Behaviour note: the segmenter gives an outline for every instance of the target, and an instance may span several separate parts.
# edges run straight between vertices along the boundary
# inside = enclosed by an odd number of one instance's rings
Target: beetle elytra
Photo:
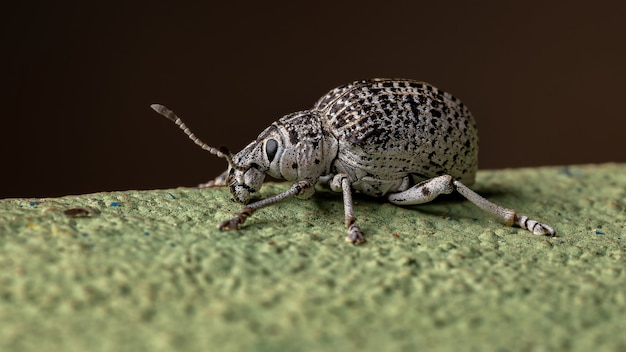
[[[331,190],[343,194],[345,224],[348,230],[346,240],[352,243],[361,243],[366,240],[354,217],[352,193],[356,191],[375,197],[386,197],[389,202],[400,205],[411,205],[429,202],[441,194],[448,194],[456,191],[480,208],[496,217],[507,226],[516,225],[537,235],[557,235],[552,227],[490,202],[467,187],[474,183],[477,169],[478,139],[475,120],[465,105],[452,95],[424,82],[402,79],[373,79],[358,81],[333,89],[317,101],[312,108],[284,116],[259,134],[256,140],[234,155],[225,148],[216,149],[200,141],[172,111],[159,104],[152,104],[152,108],[175,123],[199,146],[217,156],[226,159],[229,165],[225,172],[199,187],[229,186],[231,193],[236,201],[246,204],[235,217],[221,223],[218,228],[225,230],[236,230],[257,210],[291,197],[307,198],[313,195],[316,182],[327,182]],[[261,189],[265,174],[293,182],[291,189],[277,195],[248,204],[251,194]]]

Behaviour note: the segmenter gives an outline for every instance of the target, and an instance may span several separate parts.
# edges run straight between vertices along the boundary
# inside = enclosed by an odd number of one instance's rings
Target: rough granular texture
[[[321,190],[310,200],[293,199],[255,213],[239,232],[220,232],[215,225],[238,212],[226,189],[180,189],[103,193],[45,199],[9,199],[0,201],[0,351],[60,350],[65,351],[337,351],[450,350],[483,351],[626,350],[625,318],[626,314],[626,164],[596,165],[489,171],[479,172],[475,189],[492,201],[534,217],[557,228],[559,238],[536,237],[521,229],[504,227],[466,201],[454,197],[419,206],[402,208],[357,195],[355,211],[368,242],[359,247],[344,243],[343,207],[340,195]],[[265,184],[260,195],[265,196],[287,189],[289,184]]]

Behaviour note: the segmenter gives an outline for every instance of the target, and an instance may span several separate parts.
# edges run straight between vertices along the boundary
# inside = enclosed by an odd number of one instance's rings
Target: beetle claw
[[[240,225],[244,223],[245,221],[245,217],[240,216],[242,215],[237,215],[231,219],[224,221],[219,225],[219,229],[222,230],[238,230],[240,229]]]
[[[247,207],[242,209],[238,215],[234,217],[219,224],[218,228],[221,230],[240,230],[240,225],[244,223],[249,216],[252,215],[253,209]]]
[[[365,242],[366,242],[366,240],[359,226],[353,223],[349,226],[348,234],[345,239],[347,243],[348,242],[349,242],[353,244],[361,244]]]
[[[539,223],[536,224],[536,225],[532,227],[532,231],[534,235],[543,236],[553,237],[557,237],[556,231],[550,226],[545,224]]]

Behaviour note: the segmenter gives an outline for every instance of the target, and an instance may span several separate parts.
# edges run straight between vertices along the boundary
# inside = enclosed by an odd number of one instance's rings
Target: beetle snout
[[[244,184],[234,184],[230,186],[230,191],[233,196],[234,200],[240,203],[247,204],[250,198],[250,193],[254,192],[256,190],[251,190]]]
[[[253,193],[257,192],[261,187],[264,180],[265,174],[261,171],[254,167],[252,167],[242,173],[235,170],[234,181],[230,186],[230,191],[236,201],[245,204],[249,201]]]

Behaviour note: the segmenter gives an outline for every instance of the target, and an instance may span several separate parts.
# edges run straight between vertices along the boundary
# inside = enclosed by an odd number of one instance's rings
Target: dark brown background
[[[3,9],[2,100],[3,123],[0,144],[2,155],[0,197],[48,196],[112,190],[161,188],[197,184],[222,171],[227,163],[197,148],[172,124],[149,109],[149,103],[160,102],[174,109],[203,140],[214,146],[226,145],[236,152],[273,121],[287,113],[307,108],[329,89],[356,79],[376,77],[405,77],[427,81],[456,95],[469,105],[478,121],[481,143],[480,168],[494,168],[615,161],[624,162],[624,100],[626,96],[626,15],[624,2],[470,1],[342,1],[285,2],[270,6],[261,2],[219,1],[186,4],[169,0],[140,4],[110,2],[22,2]]]

